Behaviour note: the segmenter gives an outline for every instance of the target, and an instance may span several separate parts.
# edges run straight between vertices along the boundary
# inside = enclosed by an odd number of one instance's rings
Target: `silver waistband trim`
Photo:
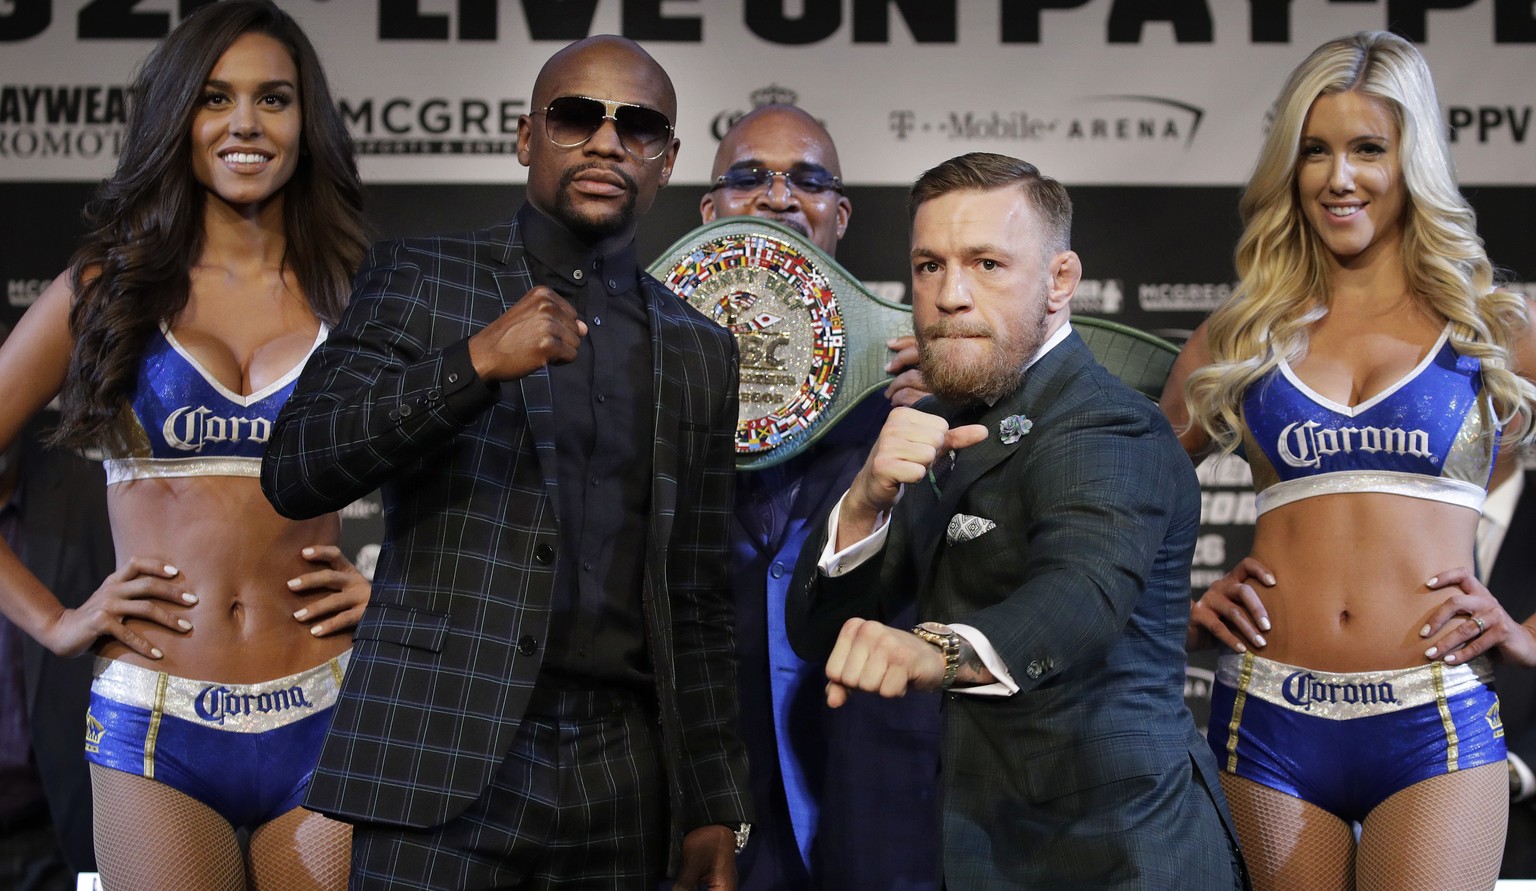
[[[1349,719],[1384,714],[1433,703],[1482,686],[1490,686],[1493,675],[1489,659],[1481,656],[1464,665],[1449,665],[1439,662],[1404,669],[1343,673],[1313,670],[1243,654],[1225,654],[1218,658],[1216,677],[1219,683],[1289,710],[1332,719]]]
[[[1310,497],[1333,494],[1367,492],[1394,494],[1466,507],[1481,512],[1487,492],[1481,487],[1466,481],[1399,471],[1335,471],[1276,483],[1256,494],[1255,505],[1258,514]]]
[[[228,684],[177,677],[122,661],[97,657],[91,691],[115,702],[186,720],[203,726],[235,732],[260,733],[289,724],[336,704],[341,678],[350,657],[350,651],[304,672],[254,684]]]
[[[248,477],[260,478],[261,459],[254,457],[224,456],[189,456],[177,458],[108,458],[103,461],[108,485],[131,480],[203,476]]]

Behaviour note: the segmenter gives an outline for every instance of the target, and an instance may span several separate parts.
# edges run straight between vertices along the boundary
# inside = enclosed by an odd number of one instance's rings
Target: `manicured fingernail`
[[[193,627],[190,622],[184,619],[178,619],[178,624],[181,629],[185,631],[190,631]]]
[[[1235,651],[1239,653],[1247,653],[1247,647],[1240,642],[1235,646]]]
[[[307,547],[302,550],[302,555],[306,557],[312,557],[316,550],[312,547]]]
[[[293,613],[294,618],[298,620],[303,620],[307,616],[308,612],[307,608],[302,608]]]
[[[1431,627],[1429,624],[1425,624],[1421,629],[1419,633],[1421,637],[1428,637],[1431,631]]]
[[[1266,574],[1264,577],[1265,584],[1268,586],[1272,586],[1276,584],[1275,577],[1271,574]]]
[[[310,633],[315,636],[321,636],[324,632],[324,627],[320,625],[316,625],[311,628]]]
[[[1438,577],[1433,577],[1426,581],[1425,585],[1432,588],[1436,586],[1438,582]]]
[[[183,592],[180,596],[183,601],[188,604],[195,604],[198,602],[198,598],[195,594],[188,592]]]
[[[1450,654],[1445,657],[1444,661],[1449,664],[1457,661],[1457,657],[1456,654]]]
[[[1259,627],[1264,631],[1268,631],[1273,630],[1269,618],[1261,616],[1258,620]]]
[[[1429,658],[1435,657],[1438,651],[1438,647],[1431,647],[1425,651],[1425,656]]]
[[[298,588],[301,584],[301,580],[298,578],[293,578],[286,582],[287,586],[291,588]]]
[[[179,571],[175,566],[166,563],[163,567],[164,573],[169,576],[177,575]]]
[[[160,649],[156,648],[151,648],[151,654],[153,658],[158,659],[163,658],[163,653]]]
[[[1267,642],[1262,635],[1255,635],[1254,641],[1257,646],[1262,647],[1267,646]]]

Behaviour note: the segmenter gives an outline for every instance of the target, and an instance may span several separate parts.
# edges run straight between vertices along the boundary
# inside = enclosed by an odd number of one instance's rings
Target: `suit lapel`
[[[687,385],[681,357],[666,332],[674,322],[671,315],[673,308],[663,301],[642,275],[640,287],[647,309],[653,353],[653,377],[652,390],[656,404],[653,414],[653,436],[651,509],[653,518],[663,515],[671,516],[675,492],[671,486],[662,487],[662,480],[677,480],[677,445],[680,440],[678,425],[681,412],[679,388]]]
[[[560,500],[558,494],[558,466],[556,454],[552,391],[547,368],[541,368],[517,381],[545,488],[558,520]],[[531,278],[526,257],[521,249],[521,236],[515,216],[508,225],[491,230],[490,255],[500,268],[493,270],[493,277],[501,301],[500,312],[505,312],[524,296]]]
[[[1001,399],[984,414],[979,422],[988,428],[986,440],[961,451],[939,495],[934,497],[930,486],[915,487],[926,491],[918,499],[915,534],[912,539],[919,579],[927,579],[933,561],[945,542],[948,524],[957,511],[968,489],[1004,460],[1027,454],[1034,442],[1029,434],[1022,435],[1014,443],[1004,442],[999,426],[1004,418],[1017,415],[1032,420],[1052,402],[1052,395],[1059,390],[1069,371],[1082,362],[1088,349],[1074,332],[1030,368],[1014,393]]]

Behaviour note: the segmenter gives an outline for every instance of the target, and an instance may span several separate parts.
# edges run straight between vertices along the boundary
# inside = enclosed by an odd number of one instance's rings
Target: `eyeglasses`
[[[786,171],[778,171],[762,167],[730,168],[715,180],[714,188],[743,194],[752,193],[771,186],[774,177],[784,177],[787,186],[807,194],[816,195],[831,191],[842,195],[843,187],[839,177],[822,168],[808,166]]]
[[[583,145],[597,133],[605,120],[612,121],[621,144],[628,153],[642,160],[653,160],[666,153],[673,131],[673,125],[662,112],[647,107],[582,96],[563,96],[553,100],[545,108],[536,110],[532,114],[544,114],[546,134],[553,144],[562,148],[574,148]]]

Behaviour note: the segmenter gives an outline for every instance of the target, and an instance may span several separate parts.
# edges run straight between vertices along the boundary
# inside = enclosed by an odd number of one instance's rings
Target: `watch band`
[[[736,825],[733,829],[735,840],[735,854],[741,854],[744,850],[750,837],[751,827],[750,823],[743,822]]]
[[[916,626],[911,630],[916,636],[939,649],[944,660],[945,670],[940,689],[950,689],[954,683],[959,669],[962,641],[959,635],[947,626],[939,623],[927,622]]]

